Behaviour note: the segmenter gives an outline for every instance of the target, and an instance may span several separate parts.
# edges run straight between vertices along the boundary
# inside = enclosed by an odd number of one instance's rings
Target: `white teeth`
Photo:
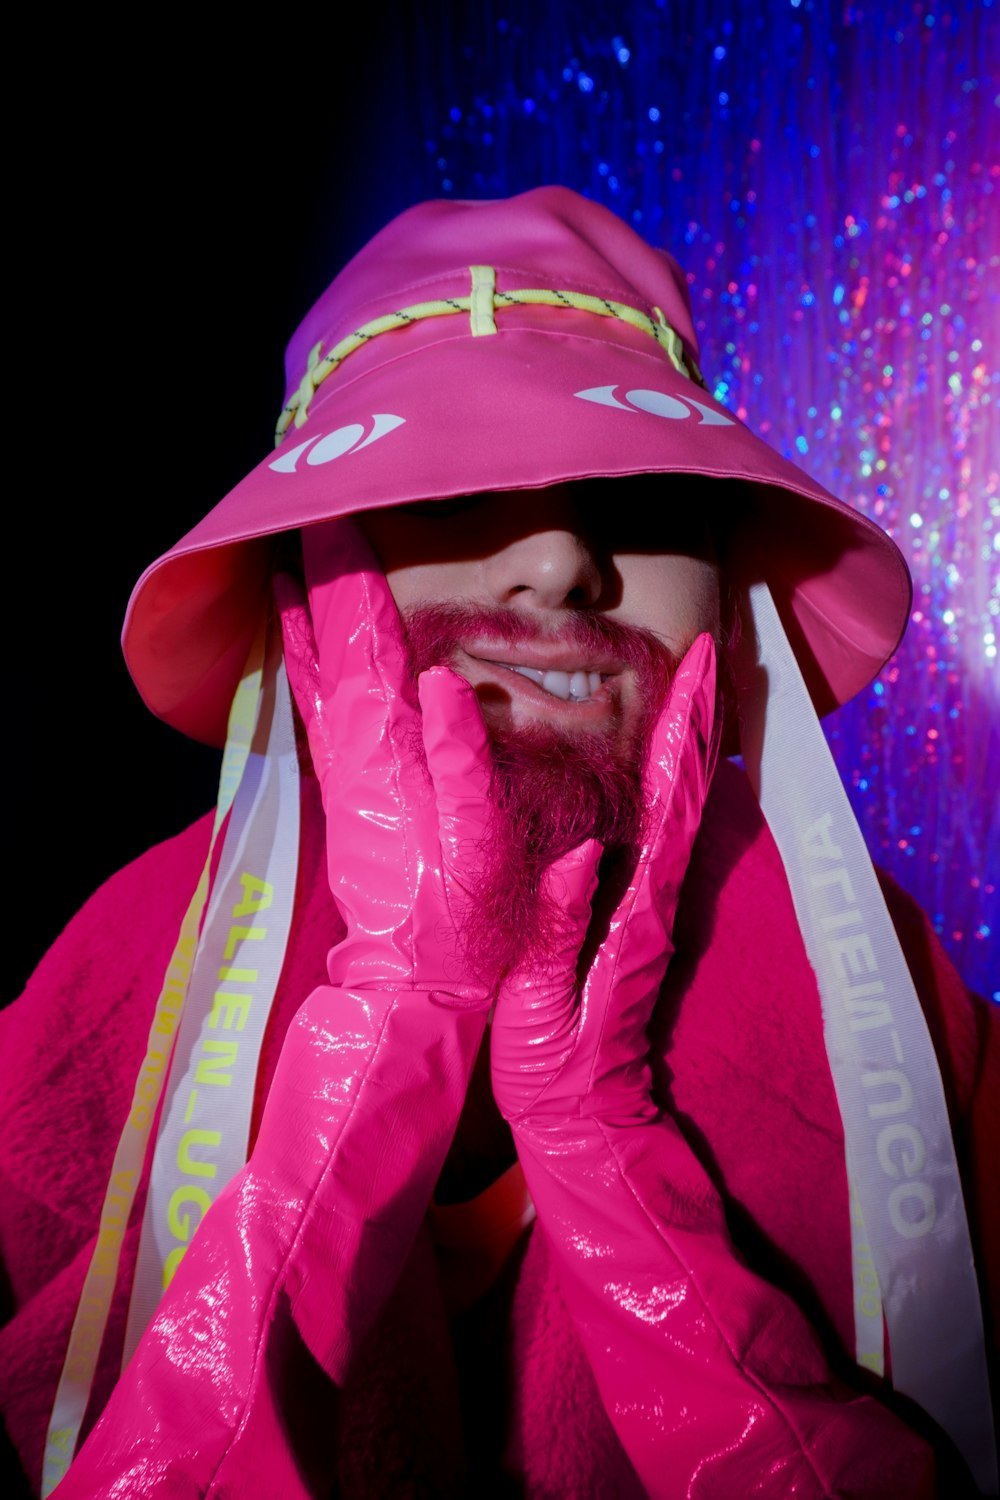
[[[595,695],[601,687],[602,679],[600,672],[586,672],[581,669],[571,673],[555,669],[544,671],[530,667],[507,664],[509,668],[540,686],[548,693],[565,701],[583,701]]]

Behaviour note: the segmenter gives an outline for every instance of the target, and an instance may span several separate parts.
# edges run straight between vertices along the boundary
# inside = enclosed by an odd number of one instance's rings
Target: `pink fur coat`
[[[677,950],[658,1006],[654,1050],[658,1087],[725,1198],[732,1237],[755,1269],[794,1295],[818,1329],[835,1369],[851,1372],[852,1315],[849,1229],[841,1127],[826,1060],[816,984],[803,950],[780,860],[741,771],[724,763],[713,786],[676,923]],[[98,889],[43,960],[20,1001],[0,1016],[0,1238],[9,1320],[0,1337],[0,1402],[11,1441],[36,1493],[46,1428],[118,1136],[147,1036],[151,1008],[204,854],[210,825],[206,819],[149,851]],[[446,1316],[437,1253],[426,1226],[343,1391],[333,1393],[304,1357],[285,1377],[297,1381],[301,1431],[288,1437],[329,1467],[329,1484],[342,1497],[485,1494],[542,1497],[626,1497],[643,1493],[606,1415],[559,1291],[538,1225],[526,1231],[489,1294],[456,1318]],[[1000,1212],[990,1176],[999,1128],[998,1011],[968,996],[920,911],[891,882],[883,882],[941,1060],[986,1297],[1000,1257]],[[258,1077],[257,1118],[290,1015],[324,975],[325,952],[341,931],[324,879],[322,823],[315,783],[307,779],[297,915]],[[116,1380],[127,1300],[119,1294],[113,1308],[87,1425],[97,1418]],[[122,1270],[129,1275],[137,1246],[134,1226],[126,1241]]]

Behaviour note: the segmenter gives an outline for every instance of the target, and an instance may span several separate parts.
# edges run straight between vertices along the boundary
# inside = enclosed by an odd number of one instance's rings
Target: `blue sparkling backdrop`
[[[907,638],[871,689],[827,722],[827,735],[873,855],[921,902],[968,983],[1000,1000],[1000,673],[1000,297],[999,6],[994,0],[831,6],[810,0],[603,4],[537,0],[529,7],[485,3],[449,6],[449,26],[423,25],[414,36],[414,66],[430,191],[446,196],[501,196],[545,182],[563,182],[605,203],[679,258],[688,273],[702,347],[702,367],[719,398],[784,453],[882,525],[904,550],[914,576],[914,605]]]

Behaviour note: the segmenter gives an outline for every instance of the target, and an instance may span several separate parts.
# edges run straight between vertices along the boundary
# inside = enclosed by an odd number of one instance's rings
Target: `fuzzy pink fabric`
[[[678,916],[677,949],[656,1017],[657,1085],[725,1196],[733,1238],[757,1270],[795,1294],[823,1336],[833,1364],[849,1371],[852,1326],[848,1220],[841,1129],[826,1061],[815,982],[800,940],[780,860],[741,772],[724,764],[716,778]],[[158,987],[207,845],[210,822],[206,819],[149,852],[101,887],[45,957],[20,1001],[0,1017],[4,1079],[0,1107],[0,1247],[8,1281],[10,1320],[0,1338],[0,1410],[32,1484],[37,1490],[45,1431],[119,1130],[126,1113]],[[366,1342],[345,1390],[334,1393],[302,1351],[288,1354],[301,1395],[302,1431],[290,1437],[320,1465],[336,1432],[336,1484],[342,1497],[480,1493],[588,1497],[642,1493],[603,1409],[536,1225],[486,1299],[448,1327],[430,1234],[421,1233],[400,1283]],[[920,912],[892,885],[886,889],[937,1043],[981,1255],[981,1280],[993,1287],[1000,1258],[1000,1217],[993,1190],[1000,1090],[997,1010],[968,998]],[[308,781],[295,927],[261,1061],[257,1115],[289,1018],[324,974],[325,952],[341,931],[324,878],[322,820],[314,781]],[[101,1410],[117,1376],[126,1300],[118,1296],[105,1342],[90,1420]],[[129,1274],[136,1249],[134,1228],[127,1239],[122,1268]]]

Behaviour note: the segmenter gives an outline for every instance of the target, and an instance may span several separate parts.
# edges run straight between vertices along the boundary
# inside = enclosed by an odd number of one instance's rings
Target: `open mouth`
[[[590,700],[597,694],[606,678],[606,674],[582,668],[567,670],[552,668],[538,668],[496,661],[491,664],[525,677],[550,695],[563,701],[582,702]]]
[[[460,644],[458,669],[476,689],[485,712],[487,704],[497,711],[501,702],[514,723],[530,723],[537,717],[557,723],[570,723],[579,728],[604,728],[620,718],[630,675],[612,651],[589,651],[582,644],[540,640],[501,643],[480,638]]]

